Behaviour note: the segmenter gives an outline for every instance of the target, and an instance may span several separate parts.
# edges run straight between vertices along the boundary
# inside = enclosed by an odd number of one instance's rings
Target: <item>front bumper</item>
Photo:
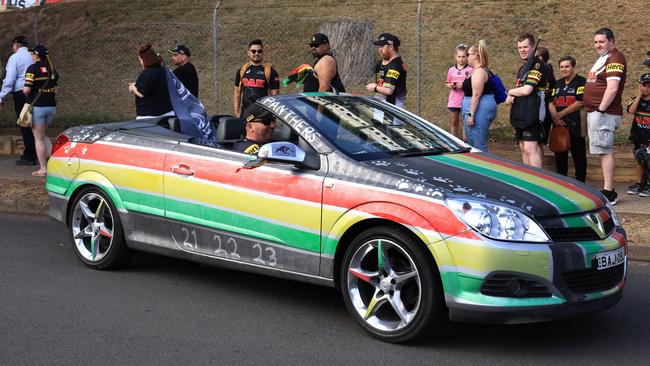
[[[618,226],[607,238],[598,241],[539,244],[506,243],[484,239],[474,240],[453,237],[445,239],[445,254],[440,256],[440,247],[433,246],[432,251],[436,252],[445,293],[445,299],[452,320],[486,323],[520,323],[537,322],[564,318],[605,309],[617,303],[621,297],[627,273],[627,244],[625,231]],[[625,256],[622,263],[600,271],[596,269],[596,256],[600,253],[614,251],[624,247]],[[521,293],[510,292],[512,282],[525,285],[527,289]]]
[[[623,290],[619,288],[616,292],[608,296],[588,301],[569,303],[554,305],[534,306],[518,308],[502,308],[486,307],[473,305],[467,306],[460,304],[457,307],[449,309],[449,316],[451,320],[465,322],[499,324],[516,324],[549,321],[572,317],[582,314],[596,312],[604,310],[616,304],[622,297]]]

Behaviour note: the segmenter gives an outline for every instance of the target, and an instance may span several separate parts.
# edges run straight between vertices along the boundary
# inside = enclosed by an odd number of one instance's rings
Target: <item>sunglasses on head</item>
[[[252,50],[248,50],[253,54],[262,54],[263,52],[263,50],[262,49],[256,50],[258,49],[250,49]]]

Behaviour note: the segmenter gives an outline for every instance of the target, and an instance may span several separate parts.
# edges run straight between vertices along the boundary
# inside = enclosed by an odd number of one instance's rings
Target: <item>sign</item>
[[[12,10],[17,9],[23,9],[31,7],[36,6],[53,3],[61,3],[66,0],[0,0],[0,11]]]

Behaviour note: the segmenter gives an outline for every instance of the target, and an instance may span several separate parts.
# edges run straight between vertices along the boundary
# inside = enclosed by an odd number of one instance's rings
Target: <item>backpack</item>
[[[494,95],[495,102],[498,104],[504,103],[507,98],[507,91],[499,76],[488,69],[489,80],[492,86]]]
[[[238,87],[238,94],[240,94],[241,96],[242,90],[242,84],[241,80],[242,80],[247,69],[251,66],[251,62],[248,62],[243,65],[242,66],[240,70],[240,83]],[[271,64],[266,62],[264,62],[264,73],[267,85],[270,86],[271,68]]]

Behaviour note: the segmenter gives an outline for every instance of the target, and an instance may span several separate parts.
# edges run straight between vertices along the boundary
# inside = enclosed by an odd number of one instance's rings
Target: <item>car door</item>
[[[255,169],[243,169],[243,161],[250,156],[224,149],[212,148],[183,143],[175,147],[168,155],[165,161],[164,186],[166,216],[169,220],[169,232],[177,247],[183,250],[243,263],[318,276],[320,263],[321,203],[326,164],[321,164],[321,170],[300,169],[286,164],[270,163]]]

